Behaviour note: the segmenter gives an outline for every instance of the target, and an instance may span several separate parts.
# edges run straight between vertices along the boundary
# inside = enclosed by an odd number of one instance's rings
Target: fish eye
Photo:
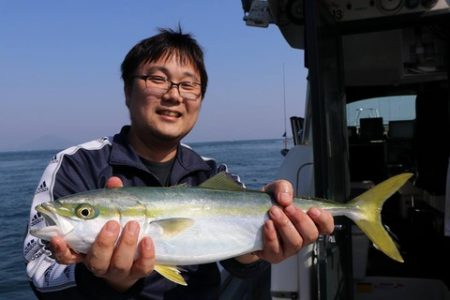
[[[98,210],[93,206],[89,204],[80,204],[76,209],[75,211],[78,218],[85,219],[85,220],[92,219],[98,216]]]

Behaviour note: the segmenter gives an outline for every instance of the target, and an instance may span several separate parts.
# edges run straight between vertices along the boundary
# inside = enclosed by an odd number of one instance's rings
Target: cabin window
[[[388,97],[367,99],[347,104],[347,120],[348,130],[350,174],[352,182],[365,181],[379,182],[390,176],[407,171],[414,171],[416,167],[414,149],[414,142],[416,115],[416,96],[405,95]]]

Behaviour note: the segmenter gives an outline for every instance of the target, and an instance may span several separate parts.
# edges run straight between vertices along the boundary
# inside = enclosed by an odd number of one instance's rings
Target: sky
[[[79,0],[75,1],[57,0],[28,1],[22,0],[0,0],[0,132],[0,151],[19,148],[43,137],[57,137],[71,143],[80,143],[104,136],[110,136],[119,131],[123,124],[129,124],[128,112],[124,103],[123,84],[120,78],[120,65],[129,49],[141,40],[157,33],[157,28],[166,27],[175,28],[180,24],[184,31],[193,34],[204,49],[209,82],[198,123],[192,132],[185,138],[185,142],[196,142],[278,138],[283,134],[286,125],[290,134],[289,116],[304,116],[304,99],[306,92],[306,72],[304,68],[303,51],[291,48],[275,25],[264,28],[246,26],[243,20],[244,14],[240,0],[205,0],[187,1],[163,0],[98,1]],[[284,98],[288,114],[284,115]]]

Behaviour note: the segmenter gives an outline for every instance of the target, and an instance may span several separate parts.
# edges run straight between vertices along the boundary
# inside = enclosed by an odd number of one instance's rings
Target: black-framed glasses
[[[183,99],[190,100],[196,100],[200,98],[201,92],[201,84],[197,82],[189,81],[183,81],[176,83],[171,81],[167,78],[163,76],[155,75],[137,75],[133,77],[139,79],[144,80],[147,89],[154,95],[160,97],[167,93],[171,88],[176,87],[180,95]]]

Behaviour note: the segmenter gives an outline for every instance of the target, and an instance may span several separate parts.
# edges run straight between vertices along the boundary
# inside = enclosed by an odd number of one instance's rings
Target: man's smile
[[[182,114],[180,112],[168,110],[162,109],[156,111],[157,113],[158,114],[164,116],[175,118],[177,118],[181,117]]]

